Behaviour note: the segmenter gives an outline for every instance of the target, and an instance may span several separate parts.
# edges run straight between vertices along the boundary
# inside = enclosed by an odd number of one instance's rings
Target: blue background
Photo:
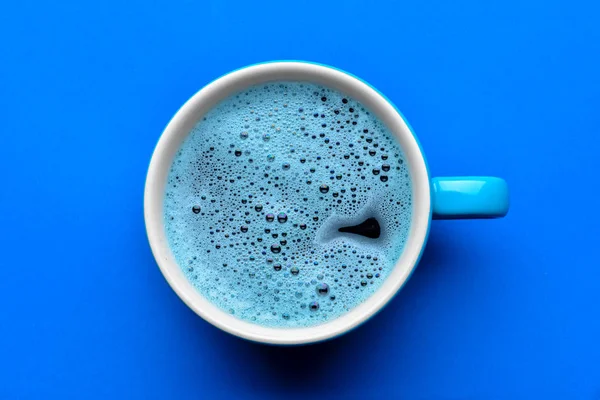
[[[91,2],[22,0],[0,4],[0,166],[2,170],[0,232],[0,399],[96,398],[101,399],[294,398],[499,399],[529,398],[600,399],[600,223],[598,194],[600,103],[600,6],[591,1],[457,1],[229,2],[110,0]],[[392,99],[413,126],[427,154],[432,175],[492,174],[506,178],[512,190],[511,209],[506,219],[486,221],[434,221],[423,260],[404,290],[375,318],[352,333],[331,342],[303,348],[274,348],[247,343],[218,331],[187,309],[165,282],[151,254],[145,235],[142,206],[145,175],[153,148],[164,126],[182,103],[206,83],[237,67],[272,59],[308,59],[345,69],[368,81]]]

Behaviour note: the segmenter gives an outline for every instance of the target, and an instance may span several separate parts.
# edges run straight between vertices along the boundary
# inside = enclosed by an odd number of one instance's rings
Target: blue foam
[[[339,92],[317,85],[295,82],[277,82],[254,87],[225,100],[208,113],[194,128],[175,157],[168,179],[164,210],[166,232],[173,254],[188,278],[208,300],[239,318],[272,327],[302,327],[316,325],[344,314],[373,294],[388,275],[400,255],[410,227],[411,211],[411,184],[402,151],[390,132],[378,119],[360,104]],[[359,224],[367,218],[378,219],[381,229],[381,237],[374,239],[355,234],[338,232],[339,227]]]

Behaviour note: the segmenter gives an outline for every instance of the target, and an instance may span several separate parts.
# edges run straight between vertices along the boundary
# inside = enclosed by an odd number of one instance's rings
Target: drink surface
[[[222,101],[198,122],[177,152],[169,173],[164,202],[165,229],[171,251],[186,276],[202,295],[215,305],[241,319],[264,326],[285,328],[314,326],[337,318],[362,303],[378,289],[389,274],[401,254],[410,229],[412,186],[402,150],[393,135],[377,117],[357,101],[333,89],[304,82],[275,82],[251,87]]]

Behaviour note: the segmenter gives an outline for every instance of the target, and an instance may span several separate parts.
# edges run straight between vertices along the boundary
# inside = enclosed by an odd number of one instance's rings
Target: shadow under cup
[[[423,155],[417,140],[402,116],[386,98],[368,84],[345,72],[326,66],[303,62],[274,62],[250,66],[230,73],[214,81],[202,89],[185,103],[172,119],[161,136],[151,160],[146,182],[144,204],[146,228],[152,251],[163,274],[172,288],[189,307],[208,322],[229,333],[253,341],[271,344],[293,345],[317,342],[333,338],[358,326],[379,311],[397,292],[407,280],[418,262],[426,241],[435,201],[432,197],[429,175]],[[348,95],[368,108],[392,133],[403,151],[412,184],[412,217],[408,236],[403,251],[392,270],[376,292],[345,314],[323,324],[302,328],[276,328],[258,325],[236,318],[209,302],[187,279],[170,250],[163,221],[163,203],[170,166],[181,144],[199,120],[210,110],[224,99],[251,86],[274,81],[302,81],[318,84]],[[452,194],[443,189],[436,190],[452,200],[440,202],[449,217],[460,215],[453,208],[453,204],[464,204],[463,200],[453,203]],[[450,192],[456,187],[449,181]]]

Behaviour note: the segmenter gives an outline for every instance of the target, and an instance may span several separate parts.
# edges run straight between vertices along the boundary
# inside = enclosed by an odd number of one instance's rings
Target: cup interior
[[[194,312],[215,326],[234,335],[257,342],[286,345],[311,343],[329,339],[353,329],[376,313],[392,298],[408,279],[419,259],[427,237],[431,215],[430,185],[427,167],[417,140],[402,116],[388,100],[376,90],[356,77],[331,67],[303,62],[275,62],[255,65],[234,71],[214,81],[199,91],[182,106],[169,123],[161,136],[153,154],[147,175],[144,199],[144,211],[147,233],[154,256],[165,278],[176,293]],[[411,226],[404,250],[394,267],[379,289],[362,303],[344,315],[323,324],[304,328],[275,328],[257,325],[239,319],[223,311],[208,300],[188,281],[169,248],[163,222],[163,203],[168,174],[173,160],[182,143],[198,121],[217,104],[226,98],[250,86],[273,81],[302,81],[316,83],[342,92],[362,103],[382,121],[395,136],[403,150],[412,182],[413,204]]]

